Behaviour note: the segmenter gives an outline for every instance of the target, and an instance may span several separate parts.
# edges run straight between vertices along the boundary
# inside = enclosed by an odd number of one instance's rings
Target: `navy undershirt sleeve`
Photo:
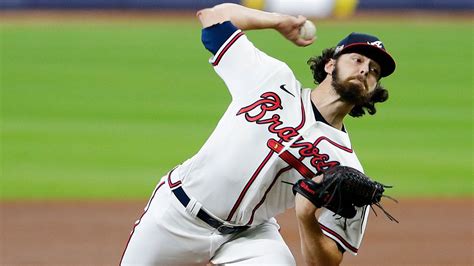
[[[225,22],[212,25],[212,26],[202,29],[202,37],[201,35],[202,42],[207,50],[209,50],[212,54],[216,54],[219,49],[225,42],[234,32],[239,29],[233,25],[230,21],[225,21]]]

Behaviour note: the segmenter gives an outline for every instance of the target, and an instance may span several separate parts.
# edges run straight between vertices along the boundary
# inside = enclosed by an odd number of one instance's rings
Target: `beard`
[[[350,77],[344,80],[341,79],[338,75],[338,68],[337,64],[332,73],[333,80],[332,81],[332,85],[333,87],[340,97],[340,100],[347,103],[355,105],[362,105],[370,101],[371,95],[366,91],[367,84],[365,79],[355,76]],[[361,82],[352,82],[352,80],[358,80]]]

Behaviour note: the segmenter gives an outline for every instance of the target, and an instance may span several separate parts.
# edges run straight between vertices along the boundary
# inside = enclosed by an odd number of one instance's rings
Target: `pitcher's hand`
[[[316,38],[310,40],[306,40],[300,37],[300,29],[304,24],[306,22],[307,18],[301,15],[297,17],[286,15],[282,15],[281,22],[279,22],[275,29],[280,32],[284,37],[292,42],[298,46],[306,46],[310,45],[314,42]]]

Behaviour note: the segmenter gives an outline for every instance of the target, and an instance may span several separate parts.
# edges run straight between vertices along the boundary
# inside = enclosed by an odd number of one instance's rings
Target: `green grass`
[[[211,132],[231,99],[223,84],[207,62],[209,55],[200,42],[200,29],[196,22],[184,21],[179,23],[169,22],[130,23],[120,22],[49,24],[4,24],[0,26],[1,58],[1,199],[82,198],[147,198],[158,179],[171,168],[196,153]],[[305,48],[296,48],[271,31],[248,32],[248,36],[264,51],[288,63],[302,83],[308,87],[313,86],[305,61],[325,47],[332,46],[351,31],[364,31],[379,35],[397,60],[397,73],[382,82],[390,91],[390,101],[379,106],[377,116],[358,119],[348,119],[346,123],[359,157],[369,174],[386,183],[396,185],[391,193],[400,196],[472,196],[472,121],[473,25],[469,22],[380,22],[323,22],[318,25],[318,44]]]

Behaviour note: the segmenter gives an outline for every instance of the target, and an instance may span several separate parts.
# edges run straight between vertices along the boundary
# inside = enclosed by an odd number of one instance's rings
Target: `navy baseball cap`
[[[358,33],[353,32],[346,37],[337,44],[334,55],[335,56],[348,53],[358,53],[368,57],[377,62],[381,67],[381,77],[385,77],[388,76],[394,72],[396,65],[394,60],[391,56],[385,49],[384,44],[375,36],[370,35],[366,34]]]

